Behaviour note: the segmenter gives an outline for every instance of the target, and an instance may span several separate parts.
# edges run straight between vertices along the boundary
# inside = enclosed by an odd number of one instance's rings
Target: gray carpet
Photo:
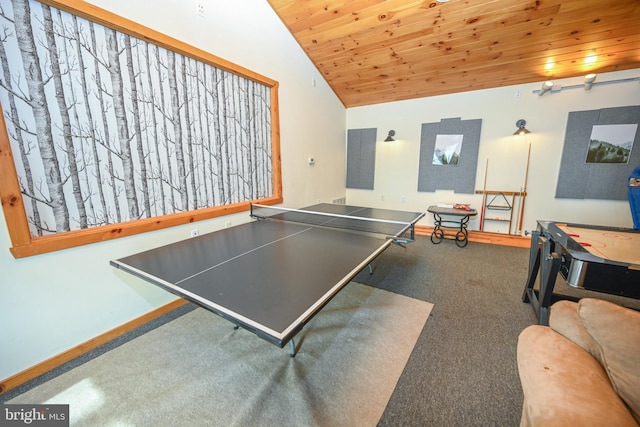
[[[525,327],[538,322],[531,305],[522,302],[522,295],[528,274],[529,249],[470,242],[466,248],[457,248],[452,240],[434,246],[427,237],[418,236],[416,242],[405,251],[394,246],[379,257],[375,275],[361,274],[355,280],[377,287],[434,303],[434,307],[378,426],[514,427],[519,425],[523,396],[517,371],[516,354],[517,337]],[[571,288],[560,277],[556,283],[555,292],[572,298],[591,297],[604,299],[640,310],[640,301]]]
[[[517,248],[471,242],[464,248],[458,248],[452,240],[434,246],[427,237],[418,236],[417,241],[405,251],[395,246],[379,257],[373,276],[361,273],[355,280],[387,290],[434,303],[434,308],[379,424],[385,426],[519,426],[522,396],[517,370],[516,357],[517,336],[525,327],[537,321],[530,305],[522,303],[521,298],[528,271],[528,249]]]
[[[192,311],[16,397],[7,403],[64,403],[70,405],[71,425],[94,426],[118,425],[135,426],[221,425],[255,426],[270,425],[299,426],[376,425],[382,414],[432,308],[432,304],[353,282],[348,285],[298,334],[298,353],[295,358],[288,357],[288,348],[280,349],[243,330],[233,330],[229,323],[200,308]]]

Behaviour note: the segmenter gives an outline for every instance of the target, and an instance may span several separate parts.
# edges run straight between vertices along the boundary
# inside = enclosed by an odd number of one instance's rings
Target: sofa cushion
[[[601,350],[598,344],[587,331],[584,326],[578,312],[579,304],[576,302],[566,300],[562,300],[553,304],[550,311],[549,326],[554,330],[580,346],[599,360],[602,359]]]
[[[579,301],[579,313],[586,330],[598,344],[601,350],[601,358],[600,363],[604,366],[611,381],[616,391],[629,407],[640,424],[640,313],[603,300],[587,298]]]
[[[602,426],[606,425],[625,426],[637,426],[636,422],[623,402],[615,392],[604,369],[586,350],[545,326],[533,325],[528,327],[520,334],[517,349],[518,366],[524,397],[521,426]]]

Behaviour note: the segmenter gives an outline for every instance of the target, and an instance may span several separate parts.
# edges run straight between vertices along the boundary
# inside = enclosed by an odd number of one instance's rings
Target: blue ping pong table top
[[[296,223],[266,220],[256,220],[111,261],[111,265],[193,302],[254,333],[265,340],[282,347],[343,287],[391,244],[393,240],[348,231]],[[325,212],[405,222],[412,227],[425,214],[345,205],[319,204],[303,209],[318,212]]]

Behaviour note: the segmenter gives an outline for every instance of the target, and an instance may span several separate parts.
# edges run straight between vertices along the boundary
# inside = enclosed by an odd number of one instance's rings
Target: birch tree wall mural
[[[31,243],[39,237],[212,208],[231,206],[257,200],[281,200],[278,141],[273,141],[277,128],[273,116],[276,83],[250,72],[248,77],[236,72],[232,63],[222,67],[147,41],[35,0],[0,0],[0,100]]]

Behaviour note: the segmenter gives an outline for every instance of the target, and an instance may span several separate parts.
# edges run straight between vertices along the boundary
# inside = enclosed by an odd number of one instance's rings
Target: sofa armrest
[[[620,397],[615,392],[603,367],[586,351],[576,344],[545,326],[533,325],[528,327],[520,334],[517,349],[518,368],[524,396],[521,426],[542,426],[546,427],[574,425],[578,426],[595,425],[637,426],[638,425]]]

